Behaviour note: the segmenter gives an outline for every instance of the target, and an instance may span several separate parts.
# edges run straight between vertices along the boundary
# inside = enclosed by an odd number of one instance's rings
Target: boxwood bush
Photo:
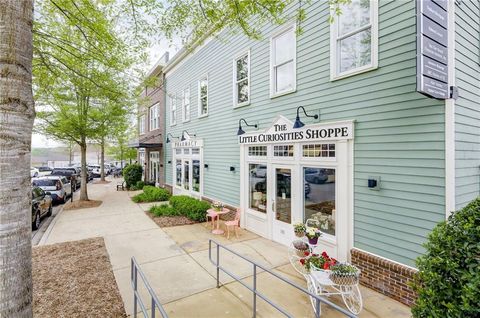
[[[123,173],[124,179],[126,183],[127,188],[129,188],[136,185],[138,183],[137,182],[141,181],[142,175],[142,166],[138,164],[131,164],[124,168]]]
[[[480,198],[478,198],[459,211],[455,212],[449,216],[448,220],[437,225],[429,236],[425,245],[426,253],[417,259],[416,264],[419,271],[412,288],[418,293],[418,297],[412,309],[413,317],[480,317]]]
[[[150,208],[149,212],[155,215],[156,216],[175,216],[179,215],[178,211],[171,206],[169,205],[164,205],[155,205]]]
[[[206,217],[206,211],[210,208],[210,204],[208,202],[200,200],[184,195],[179,195],[177,196],[172,196],[169,201],[171,206],[181,215],[183,215],[194,221],[205,221]]]
[[[143,193],[138,194],[133,197],[132,198],[133,201],[138,203],[143,202],[168,201],[170,197],[170,193],[165,189],[152,186],[144,186],[143,189]]]

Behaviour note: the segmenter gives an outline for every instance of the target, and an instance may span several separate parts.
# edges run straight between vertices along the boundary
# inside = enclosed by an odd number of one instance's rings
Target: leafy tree
[[[129,133],[126,129],[124,130],[117,130],[113,137],[113,144],[107,149],[107,153],[115,159],[120,161],[123,169],[123,162],[126,160],[131,161],[137,159],[137,150],[134,148],[130,148],[128,143],[130,135],[133,139],[133,134]]]

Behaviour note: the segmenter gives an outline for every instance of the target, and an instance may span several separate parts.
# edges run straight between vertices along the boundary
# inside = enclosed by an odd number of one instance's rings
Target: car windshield
[[[71,175],[75,172],[68,170],[54,170],[52,173],[52,175]]]
[[[56,185],[58,181],[56,180],[43,179],[39,180],[34,180],[32,183],[33,186],[56,186]]]

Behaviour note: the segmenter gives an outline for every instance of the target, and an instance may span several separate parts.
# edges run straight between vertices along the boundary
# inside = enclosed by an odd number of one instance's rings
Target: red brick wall
[[[361,284],[373,289],[387,296],[410,306],[415,302],[416,295],[409,285],[412,280],[416,270],[411,268],[388,260],[356,249],[351,249],[351,262],[361,270]]]

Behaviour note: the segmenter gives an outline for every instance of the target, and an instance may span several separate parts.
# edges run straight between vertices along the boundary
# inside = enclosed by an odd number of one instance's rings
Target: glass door
[[[150,160],[149,159],[150,166],[149,164],[150,172],[150,181],[153,182],[157,183],[159,182],[158,178],[159,174],[159,152],[150,152],[149,158]]]
[[[291,241],[293,236],[292,221],[292,208],[294,205],[294,195],[292,189],[294,186],[292,183],[294,179],[292,173],[292,167],[288,166],[279,166],[273,165],[271,171],[272,177],[269,179],[273,181],[271,195],[272,199],[271,206],[271,218],[273,219],[272,226],[272,239],[284,244],[289,244]]]

